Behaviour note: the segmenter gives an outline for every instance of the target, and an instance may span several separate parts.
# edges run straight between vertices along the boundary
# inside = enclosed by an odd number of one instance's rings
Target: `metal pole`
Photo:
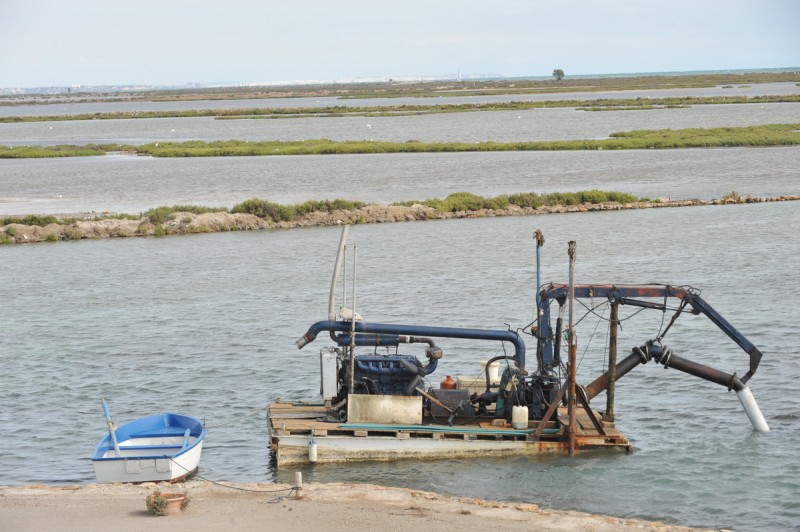
[[[351,339],[349,365],[349,392],[350,394],[354,393],[354,369],[355,349],[356,345],[355,341],[356,303],[356,282],[357,260],[357,246],[353,244],[353,275],[352,298],[352,305],[351,328],[350,335]]]
[[[607,391],[607,399],[606,412],[603,418],[605,421],[614,422],[614,412],[617,352],[618,314],[619,303],[615,301],[611,305],[610,323],[608,372],[609,378],[609,383]]]
[[[343,259],[343,253],[346,246],[347,235],[349,230],[349,226],[345,225],[342,230],[334,269],[332,277],[329,296],[328,317],[330,321],[334,321],[336,312],[335,303],[336,286],[338,281],[339,273]]]
[[[576,364],[577,354],[574,326],[574,266],[576,254],[576,245],[575,241],[569,241],[568,247],[569,263],[569,322],[568,326],[569,334],[568,385],[568,412],[569,416],[568,437],[568,451],[570,456],[575,455],[576,437]]]
[[[345,246],[344,251],[343,271],[342,278],[342,290],[343,298],[342,307],[347,309],[347,250],[347,246]]]
[[[541,329],[541,296],[540,292],[541,288],[541,258],[540,250],[544,243],[544,238],[541,230],[537,229],[534,234],[534,238],[536,242],[536,313],[537,335],[539,330]]]

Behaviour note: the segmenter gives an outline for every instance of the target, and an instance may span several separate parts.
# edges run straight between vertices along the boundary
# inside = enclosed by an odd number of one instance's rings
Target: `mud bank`
[[[220,212],[199,214],[178,212],[171,215],[164,223],[155,224],[145,217],[136,220],[110,218],[76,221],[72,223],[54,223],[43,226],[26,225],[15,223],[0,226],[0,245],[87,239],[177,235],[216,232],[254,230],[258,229],[327,226],[346,224],[384,223],[465,218],[476,218],[506,216],[516,216],[623,210],[742,204],[800,200],[800,196],[789,195],[773,197],[753,197],[730,199],[667,201],[625,203],[608,203],[530,208],[511,206],[506,209],[450,212],[442,212],[424,205],[400,206],[369,205],[355,210],[338,210],[331,212],[313,212],[291,221],[274,222],[251,214]]]
[[[0,487],[0,521],[5,529],[22,531],[31,530],[190,530],[197,531],[240,530],[280,530],[288,532],[314,530],[356,530],[436,531],[498,529],[509,530],[678,531],[700,530],[658,522],[602,516],[573,511],[545,510],[534,504],[497,502],[463,497],[450,497],[417,490],[361,484],[305,484],[301,490],[302,498],[297,498],[289,485],[267,484],[231,484],[234,489],[197,480],[174,486],[149,484],[137,485],[104,485]],[[163,492],[187,492],[191,499],[186,511],[180,516],[155,517],[147,513],[144,498],[157,487]]]

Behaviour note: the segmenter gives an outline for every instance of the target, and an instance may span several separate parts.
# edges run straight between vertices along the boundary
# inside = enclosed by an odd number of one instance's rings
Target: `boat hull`
[[[200,421],[194,418],[178,414],[161,414],[133,421],[114,430],[118,441],[118,451],[114,447],[110,435],[106,435],[98,444],[92,456],[97,481],[101,483],[177,482],[197,471],[201,455],[205,431]]]

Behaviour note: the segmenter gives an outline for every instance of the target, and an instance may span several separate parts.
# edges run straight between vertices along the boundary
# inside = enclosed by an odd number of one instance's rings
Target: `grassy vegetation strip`
[[[281,141],[259,142],[233,141],[168,143],[162,142],[143,145],[137,148],[138,153],[161,157],[288,155],[303,155],[460,152],[585,150],[660,149],[704,147],[759,146],[787,146],[800,144],[800,124],[779,124],[775,125],[703,129],[697,128],[677,130],[642,130],[612,134],[610,139],[590,140],[520,142],[499,143],[495,142],[472,142],[426,143],[417,141],[397,142],[309,140],[305,141]]]
[[[800,200],[800,196],[786,196],[762,198],[749,196],[745,198],[734,192],[718,200],[666,200],[619,202],[633,197],[625,194],[592,190],[574,193],[543,194],[526,193],[486,198],[462,192],[453,194],[444,199],[436,199],[393,205],[365,205],[345,200],[307,202],[301,205],[285,206],[258,199],[248,200],[232,208],[219,211],[212,208],[193,206],[158,207],[138,216],[128,215],[88,219],[43,217],[9,218],[0,219],[0,245],[8,244],[119,237],[154,236],[263,229],[430,220],[579,212],[734,204]],[[339,209],[334,206],[351,207]]]
[[[250,198],[230,208],[189,205],[160,206],[136,215],[132,214],[119,214],[88,218],[70,217],[66,218],[49,215],[29,215],[22,217],[12,216],[0,217],[0,227],[16,224],[43,227],[53,224],[73,224],[79,221],[96,221],[104,219],[122,219],[135,220],[144,219],[153,224],[163,224],[172,219],[179,213],[202,214],[224,212],[234,214],[249,214],[274,222],[292,221],[314,213],[331,213],[335,211],[355,211],[368,205],[363,202],[343,199],[327,200],[310,200],[300,204],[284,205],[257,198]],[[502,209],[514,205],[521,207],[539,208],[545,206],[589,204],[612,202],[624,203],[650,201],[645,198],[638,198],[630,194],[610,191],[593,190],[570,193],[552,193],[548,194],[522,193],[486,198],[466,192],[458,192],[441,199],[414,200],[394,203],[395,206],[405,206],[422,205],[433,208],[439,212],[474,211],[485,209]]]
[[[316,107],[256,108],[116,112],[108,113],[90,113],[71,115],[24,116],[0,117],[0,123],[134,119],[211,117],[223,119],[285,118],[360,116],[401,116],[405,115],[489,111],[514,111],[541,108],[577,108],[585,110],[623,110],[680,108],[692,105],[771,103],[800,103],[800,95],[730,96],[710,97],[683,97],[571,100],[526,101],[429,105],[424,104],[387,106],[338,106]]]
[[[105,155],[109,150],[104,147],[93,145],[80,146],[70,145],[56,145],[54,146],[0,146],[0,159],[23,158],[75,157],[78,156],[86,156]]]
[[[756,83],[785,82],[798,81],[798,72],[774,72],[772,73],[739,73],[693,74],[666,76],[657,75],[596,78],[573,78],[568,76],[560,81],[549,79],[529,80],[519,79],[440,81],[417,83],[389,83],[342,87],[321,87],[331,93],[351,98],[375,98],[441,96],[479,96],[483,95],[611,91],[693,88],[723,86],[727,88],[741,87]]]
[[[395,203],[392,205],[406,206],[421,205],[433,208],[440,212],[473,212],[483,210],[499,210],[506,209],[512,206],[537,209],[542,207],[563,206],[571,206],[584,204],[623,203],[647,202],[651,200],[644,198],[638,198],[632,194],[594,189],[586,191],[570,192],[560,192],[544,194],[530,193],[519,193],[486,198],[467,192],[460,192],[451,194],[443,199],[414,200]]]
[[[593,78],[567,76],[561,80],[550,79],[499,79],[408,81],[399,82],[387,81],[344,83],[340,82],[311,84],[193,88],[164,90],[160,89],[103,93],[76,91],[68,93],[36,95],[18,94],[0,98],[0,105],[59,105],[64,103],[117,101],[177,101],[254,99],[316,97],[371,98],[459,96],[510,94],[540,94],[570,92],[642,90],[707,87],[740,88],[747,87],[751,84],[800,81],[800,73],[793,71],[777,72],[739,72],[694,74],[621,76]]]
[[[110,152],[127,151],[131,153],[159,157],[208,157],[241,156],[413,153],[518,151],[609,150],[788,146],[800,144],[800,124],[774,124],[759,126],[714,128],[710,129],[695,128],[676,130],[642,130],[614,133],[607,139],[560,141],[500,142],[453,142],[427,143],[411,140],[405,142],[309,140],[301,141],[216,141],[160,142],[141,145],[136,147],[123,145],[57,146],[26,146],[14,147],[0,146],[0,158],[56,157],[98,155]]]

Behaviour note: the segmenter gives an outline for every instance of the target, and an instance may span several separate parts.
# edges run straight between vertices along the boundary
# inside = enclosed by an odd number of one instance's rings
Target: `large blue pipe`
[[[353,324],[348,321],[332,321],[328,320],[314,323],[303,337],[297,340],[296,344],[299,350],[315,339],[319,332],[325,331],[349,333],[353,325],[356,333],[364,333],[372,335],[388,335],[392,337],[399,337],[403,335],[500,341],[502,342],[509,341],[515,346],[515,360],[519,368],[523,370],[525,366],[525,345],[522,339],[516,332],[508,330],[492,330],[480,329],[439,327],[357,322]],[[402,342],[398,339],[397,344],[387,343],[382,337],[377,340],[381,345],[397,345]],[[367,345],[375,345],[375,338]]]

